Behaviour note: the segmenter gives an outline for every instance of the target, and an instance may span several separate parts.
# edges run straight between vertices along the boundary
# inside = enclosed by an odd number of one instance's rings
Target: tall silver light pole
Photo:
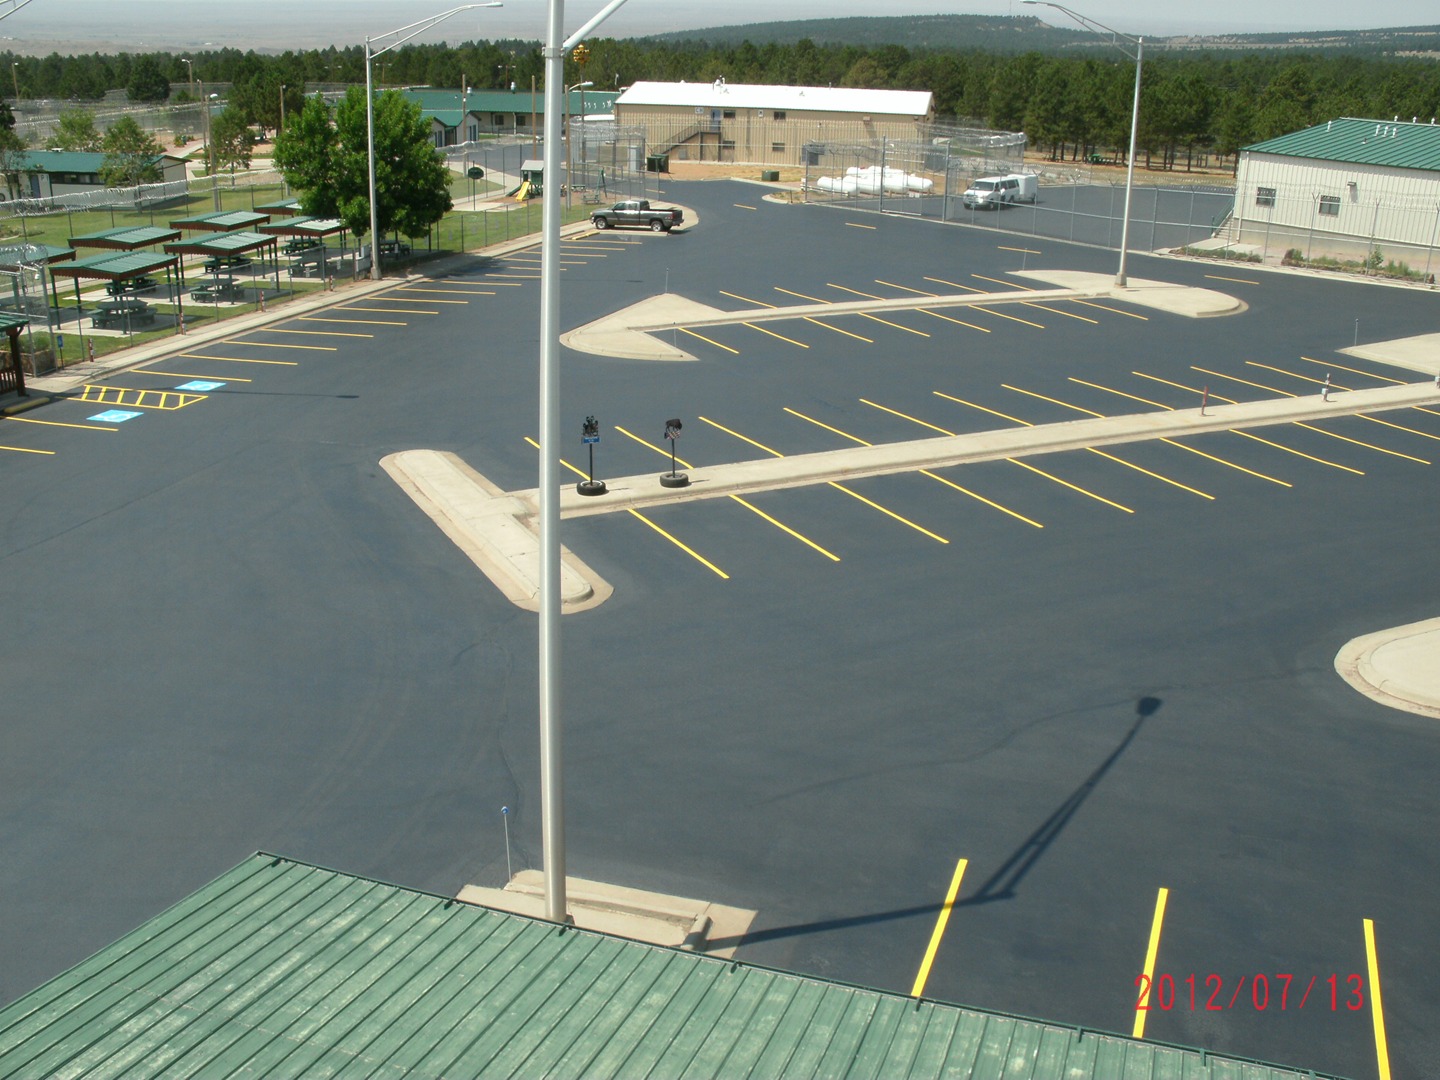
[[[1143,56],[1143,37],[1132,37],[1082,15],[1062,5],[1044,0],[1021,0],[1025,4],[1051,7],[1064,13],[1088,29],[1104,31],[1112,35],[1112,44],[1128,56],[1133,56],[1136,63],[1127,171],[1126,191],[1124,204],[1119,262],[1115,284],[1122,287],[1127,284],[1126,269],[1134,166],[1137,138]],[[1121,45],[1120,40],[1135,46],[1133,53]]]
[[[562,40],[564,0],[548,0],[548,27],[545,50],[544,181],[542,188],[542,254],[540,339],[539,436],[541,445],[539,475],[540,513],[539,701],[543,864],[546,895],[546,918],[559,924],[567,921],[566,875],[561,725],[560,720],[560,549],[559,290],[559,265],[562,204],[554,174],[559,172],[565,53],[626,2],[613,0],[571,37]]]
[[[369,190],[371,279],[378,281],[382,278],[378,241],[378,220],[376,178],[373,95],[373,59],[390,51],[435,25],[461,12],[481,8],[498,8],[504,5],[499,0],[490,2],[465,4],[386,33],[365,38],[366,107],[367,113],[367,151]],[[397,38],[383,48],[374,49],[372,43],[378,38]]]

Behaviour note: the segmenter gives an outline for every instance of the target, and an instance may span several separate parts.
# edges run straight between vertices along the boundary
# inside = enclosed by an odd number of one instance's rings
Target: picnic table
[[[124,280],[115,280],[107,283],[106,288],[107,294],[112,297],[123,297],[128,295],[153,292],[159,287],[156,279],[143,276],[142,277]]]
[[[202,265],[205,273],[216,273],[222,270],[244,269],[251,266],[251,259],[244,255],[226,255],[207,258]]]
[[[382,240],[379,245],[380,254],[382,258],[393,258],[407,256],[411,253],[411,245],[403,241],[393,240]]]
[[[190,296],[195,302],[208,303],[241,300],[244,294],[244,289],[231,275],[211,274],[211,279],[191,290]]]
[[[321,247],[321,242],[318,238],[308,237],[295,237],[286,241],[282,246],[282,253],[288,256],[297,254]]]
[[[132,297],[100,300],[92,317],[92,326],[97,329],[104,329],[116,326],[129,330],[137,326],[153,326],[156,321],[156,314],[152,307],[144,300]]]

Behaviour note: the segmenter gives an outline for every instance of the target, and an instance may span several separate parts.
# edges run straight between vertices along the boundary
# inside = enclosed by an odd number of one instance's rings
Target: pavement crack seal
[[[533,504],[504,492],[451,453],[429,450],[410,450],[388,455],[379,462],[382,468],[499,589],[515,605],[529,611],[539,610],[540,544]],[[566,615],[596,607],[611,596],[614,588],[586,563],[562,546],[560,574],[561,609]]]

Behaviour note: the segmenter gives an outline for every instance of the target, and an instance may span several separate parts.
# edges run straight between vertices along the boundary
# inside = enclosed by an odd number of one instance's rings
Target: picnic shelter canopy
[[[293,216],[302,214],[300,201],[296,198],[258,205],[254,209],[258,212],[266,213],[272,216]]]
[[[147,276],[176,266],[179,260],[173,256],[142,252],[127,252],[92,256],[63,265],[52,266],[52,274],[74,278],[78,284],[81,278],[115,281],[127,280]]]
[[[131,251],[179,239],[180,233],[174,230],[151,226],[132,226],[103,231],[70,238],[71,245],[78,247],[91,247],[125,251]]]
[[[256,211],[245,211],[241,210],[209,214],[170,221],[170,228],[191,231],[206,230],[211,232],[247,229],[268,222],[272,215]]]
[[[74,248],[32,243],[0,246],[0,271],[15,272],[21,265],[47,265],[77,258]]]
[[[280,236],[313,238],[320,239],[338,234],[341,236],[341,248],[344,249],[344,236],[348,230],[339,219],[298,216],[279,221],[274,221],[257,227],[259,232]]]
[[[275,249],[278,244],[278,237],[245,230],[237,230],[225,232],[215,232],[185,240],[168,243],[163,247],[167,253],[179,255],[201,255],[211,257],[224,257],[241,255],[267,246],[271,246],[271,255],[276,263],[275,269],[277,285],[279,272]]]

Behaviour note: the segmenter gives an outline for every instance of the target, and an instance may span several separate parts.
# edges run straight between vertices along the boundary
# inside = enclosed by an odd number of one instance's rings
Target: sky
[[[459,0],[34,0],[17,11],[14,0],[0,0],[0,32],[0,47],[23,53],[200,49],[210,46],[280,50],[355,44],[455,7]],[[1076,0],[1066,5],[1126,33],[1154,35],[1372,28],[1440,24],[1440,6],[1433,0],[1258,0]],[[1071,25],[1060,12],[1009,0],[731,0],[719,3],[690,0],[631,0],[597,31],[600,36],[626,37],[658,32],[765,21],[846,16],[956,13],[990,15],[1037,15],[1056,25]],[[504,9],[463,12],[416,40],[427,41],[514,38],[537,40],[544,37],[548,0],[505,0]],[[570,0],[565,9],[567,33],[602,8],[605,0]]]

